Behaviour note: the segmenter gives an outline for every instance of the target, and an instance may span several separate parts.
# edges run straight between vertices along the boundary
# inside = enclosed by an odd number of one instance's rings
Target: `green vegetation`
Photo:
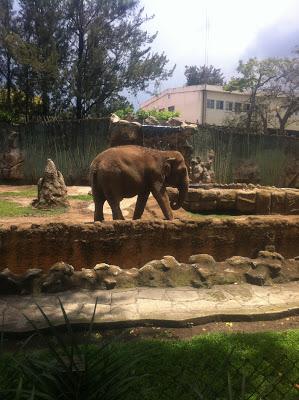
[[[60,214],[65,212],[67,210],[64,208],[59,208],[48,210],[39,210],[34,208],[30,206],[24,207],[14,202],[6,200],[1,200],[0,198],[0,218],[7,217],[11,217],[34,216],[48,216]]]
[[[28,188],[30,189],[25,189],[18,191],[14,191],[0,192],[0,198],[3,197],[24,197],[33,198],[37,197],[37,189],[35,188]]]
[[[299,329],[278,333],[230,334],[212,334],[196,337],[189,341],[149,340],[124,342],[120,341],[107,343],[99,338],[97,344],[78,346],[73,343],[73,353],[58,338],[48,343],[53,347],[50,352],[21,353],[17,356],[5,354],[0,359],[0,393],[5,393],[8,400],[16,398],[7,395],[9,388],[14,394],[22,376],[22,384],[29,393],[35,384],[36,399],[56,399],[57,391],[61,393],[60,399],[79,399],[83,392],[85,400],[93,399],[152,400],[188,400],[192,399],[219,400],[241,399],[241,386],[245,387],[245,398],[256,400],[267,398],[274,400],[282,399],[280,393],[285,393],[284,400],[294,400],[298,398],[297,386],[299,373]],[[63,368],[52,354],[57,349],[59,357],[68,354],[63,360],[65,363],[70,356],[76,361],[81,351],[84,355],[87,369],[79,373],[75,364],[73,370]],[[113,384],[121,391],[113,391]],[[26,400],[30,397],[19,397]]]
[[[80,194],[76,195],[71,195],[67,197],[72,200],[88,201],[92,201],[93,199],[91,195],[87,194]]]
[[[185,70],[184,74],[186,78],[186,86],[206,84],[211,85],[218,85],[222,86],[224,83],[224,77],[222,72],[220,68],[218,69],[211,65],[209,66],[204,65],[199,67],[194,65],[192,66],[185,66]]]
[[[0,89],[0,120],[17,122],[35,119],[72,118],[82,119],[91,116],[102,116],[129,103],[121,92],[126,91],[135,93],[140,90],[146,90],[152,81],[157,84],[171,76],[175,67],[168,69],[168,60],[165,54],[152,51],[152,45],[157,35],[146,32],[146,25],[153,17],[146,14],[139,0],[98,1],[68,0],[48,0],[41,3],[30,0],[19,0],[16,7],[14,0],[0,0],[0,68],[1,72]]]
[[[189,215],[192,216],[193,219],[212,218],[216,218],[223,219],[232,218],[236,217],[236,215],[224,214],[209,214],[208,212],[206,213],[198,213],[188,212]]]
[[[139,120],[142,122],[147,118],[151,116],[156,118],[159,121],[164,122],[171,118],[180,116],[180,113],[177,111],[167,111],[169,110],[159,111],[154,109],[150,110],[144,110],[140,109],[135,112],[134,111],[132,107],[129,107],[121,109],[115,111],[115,113],[119,118],[124,119],[128,118],[129,116]]]

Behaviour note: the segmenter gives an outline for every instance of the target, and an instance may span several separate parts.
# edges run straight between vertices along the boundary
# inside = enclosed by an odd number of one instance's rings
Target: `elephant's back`
[[[125,145],[123,146],[112,147],[104,151],[96,156],[91,165],[92,169],[96,168],[107,169],[117,165],[137,165],[140,163],[144,164],[145,160],[149,155],[146,151],[147,149],[143,147],[139,146],[131,145]]]

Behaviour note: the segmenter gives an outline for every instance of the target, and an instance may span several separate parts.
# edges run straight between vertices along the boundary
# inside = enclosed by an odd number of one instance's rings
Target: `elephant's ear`
[[[163,169],[162,173],[165,178],[169,176],[170,175],[173,164],[176,160],[175,158],[169,158],[164,161]]]

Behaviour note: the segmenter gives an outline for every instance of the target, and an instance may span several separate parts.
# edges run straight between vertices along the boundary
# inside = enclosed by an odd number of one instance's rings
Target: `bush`
[[[151,116],[156,118],[158,121],[165,122],[170,118],[179,117],[180,113],[176,111],[167,111],[169,110],[159,111],[154,109],[152,110],[144,110],[140,109],[135,112],[134,111],[131,107],[127,107],[127,108],[119,110],[118,109],[115,113],[119,118],[123,119],[127,119],[129,117],[133,117],[131,118],[137,119],[141,122],[142,122],[147,118]]]

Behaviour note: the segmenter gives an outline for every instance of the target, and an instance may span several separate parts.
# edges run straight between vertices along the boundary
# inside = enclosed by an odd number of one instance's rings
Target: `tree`
[[[280,134],[285,134],[285,130],[288,122],[295,112],[299,111],[299,58],[295,58],[291,59],[283,59],[279,60],[278,67],[279,72],[277,78],[272,81],[265,94],[270,100],[272,104],[276,104],[275,110],[275,114],[279,124],[279,130]]]
[[[13,28],[14,21],[13,8],[13,4],[12,0],[0,0],[0,82],[5,84],[4,85],[6,93],[5,99],[6,107],[9,113],[11,110],[12,92],[13,86],[13,82],[15,70],[15,65],[13,57],[10,49],[8,45],[7,39],[8,35],[12,32]]]
[[[186,86],[205,84],[214,85],[224,85],[224,77],[220,69],[218,69],[211,65],[209,66],[205,66],[198,67],[196,66],[185,66],[185,70],[184,74],[187,81]]]
[[[19,28],[19,37],[15,39],[15,53],[19,63],[27,69],[29,67],[36,76],[36,83],[35,88],[40,95],[42,100],[42,112],[45,117],[51,113],[51,109],[55,108],[52,102],[57,101],[57,94],[58,86],[61,94],[64,86],[64,80],[60,78],[63,72],[63,68],[66,64],[67,60],[68,43],[67,42],[64,11],[65,2],[58,0],[19,0],[20,7],[19,16],[20,23]]]
[[[73,50],[74,57],[71,61],[72,92],[71,97],[75,99],[75,113],[77,118],[83,118],[90,114],[95,108],[99,114],[109,107],[109,102],[125,89],[134,93],[139,90],[145,90],[151,81],[166,79],[172,75],[173,70],[166,70],[167,59],[164,54],[152,53],[150,46],[157,35],[150,35],[141,29],[142,25],[152,17],[143,16],[143,8],[139,9],[139,0],[119,0],[115,1],[103,0],[86,1],[82,0],[68,0],[68,17],[72,34]]]
[[[258,94],[266,89],[270,82],[279,77],[278,64],[278,60],[273,58],[269,58],[261,61],[256,58],[251,58],[245,64],[241,59],[237,68],[237,71],[241,77],[233,77],[225,87],[226,90],[231,91],[237,90],[241,92],[247,92],[249,96],[249,104],[245,124],[246,129],[252,129],[253,122],[253,118],[258,115],[261,116],[262,108],[257,100]]]

